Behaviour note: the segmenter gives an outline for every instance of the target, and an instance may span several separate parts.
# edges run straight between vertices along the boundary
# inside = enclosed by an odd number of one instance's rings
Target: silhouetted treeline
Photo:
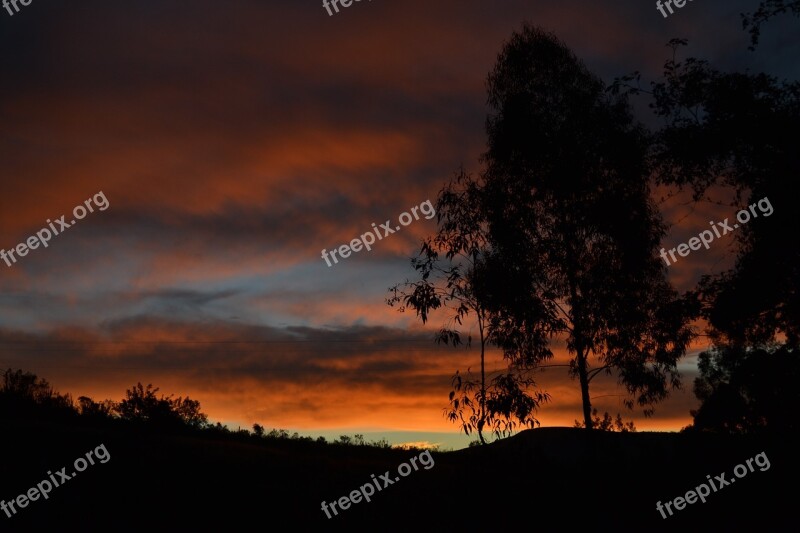
[[[138,383],[126,391],[125,397],[118,401],[108,399],[98,402],[89,397],[82,396],[75,402],[70,393],[62,394],[55,390],[47,380],[29,372],[9,369],[2,374],[0,385],[0,422],[13,420],[57,422],[102,428],[122,427],[137,431],[177,433],[188,432],[248,441],[267,440],[384,448],[392,448],[388,440],[368,441],[360,433],[353,436],[343,435],[329,443],[325,437],[300,436],[298,432],[290,433],[284,429],[274,429],[267,431],[259,424],[254,424],[252,432],[241,428],[232,430],[219,422],[211,423],[201,409],[200,402],[187,397],[157,396],[159,389],[150,384],[146,386]]]
[[[758,349],[750,350],[728,348],[701,353],[699,360],[700,376],[695,380],[694,391],[702,403],[699,409],[692,411],[694,423],[691,429],[729,433],[757,434],[766,433],[796,434],[798,424],[794,408],[800,401],[800,389],[797,384],[800,377],[800,354],[796,351],[783,346],[775,350]]]

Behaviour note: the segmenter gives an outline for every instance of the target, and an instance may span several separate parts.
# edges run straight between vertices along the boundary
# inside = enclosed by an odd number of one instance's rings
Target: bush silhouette
[[[162,395],[160,399],[156,395],[159,389],[148,384],[145,388],[140,382],[132,388],[126,391],[126,397],[114,409],[121,419],[139,422],[147,422],[159,425],[173,426],[178,425],[185,425],[191,427],[201,428],[207,426],[207,415],[201,412],[199,401],[181,397],[174,399]]]

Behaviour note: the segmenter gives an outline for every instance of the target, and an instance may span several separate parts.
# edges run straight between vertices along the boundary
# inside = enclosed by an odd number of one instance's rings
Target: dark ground
[[[435,467],[415,472],[328,520],[321,508],[322,499],[330,503],[388,470],[396,478],[398,466],[421,452],[350,446],[337,446],[290,440],[241,440],[192,433],[163,435],[122,426],[100,430],[76,425],[0,421],[0,499],[9,501],[65,466],[71,474],[74,460],[103,443],[112,457],[106,464],[95,464],[51,492],[48,501],[40,498],[10,518],[0,511],[0,531],[183,531],[310,529],[329,531],[490,531],[508,529],[555,531],[591,527],[591,531],[797,531],[797,439],[735,438],[706,434],[628,433],[593,433],[571,428],[534,429],[488,447],[433,454]],[[734,478],[733,467],[764,451],[772,466],[763,472],[758,468],[730,485],[664,520],[656,509],[656,502],[671,500],[726,471],[726,479]]]

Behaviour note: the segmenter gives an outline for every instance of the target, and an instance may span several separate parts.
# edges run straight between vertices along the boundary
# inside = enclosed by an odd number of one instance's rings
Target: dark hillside
[[[3,423],[0,445],[5,460],[0,466],[0,498],[9,501],[66,465],[71,474],[73,461],[103,443],[111,457],[106,464],[95,464],[51,492],[49,499],[32,502],[10,518],[0,513],[2,531],[38,531],[45,527],[86,531],[202,531],[256,526],[317,527],[323,530],[379,531],[440,530],[485,531],[513,526],[555,528],[551,525],[566,519],[575,525],[604,523],[610,531],[683,530],[746,531],[750,523],[767,519],[779,531],[793,512],[794,479],[798,471],[795,442],[776,439],[733,438],[704,434],[629,433],[586,432],[570,428],[548,428],[526,431],[510,439],[486,447],[434,454],[434,467],[416,470],[373,495],[371,502],[361,501],[328,520],[320,504],[337,500],[387,471],[396,479],[398,466],[421,452],[357,446],[339,446],[306,441],[238,439],[236,435],[215,437],[207,432],[162,434],[120,423],[103,429],[64,423],[47,425],[17,421]],[[674,499],[724,471],[730,481],[734,467],[764,451],[771,467],[764,472],[757,466],[742,478],[664,520],[656,509],[656,502]],[[575,505],[577,494],[589,495],[587,507]],[[478,493],[486,503],[476,507]]]

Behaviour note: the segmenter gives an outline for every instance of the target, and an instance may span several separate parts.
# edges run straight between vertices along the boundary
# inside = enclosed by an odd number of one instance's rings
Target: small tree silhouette
[[[200,411],[200,403],[187,397],[179,397],[173,400],[171,396],[158,398],[155,393],[160,390],[148,384],[145,388],[140,382],[132,388],[126,391],[126,397],[116,406],[115,410],[122,419],[131,421],[146,422],[162,425],[184,425],[197,428],[204,427],[207,423],[207,416]]]
[[[391,306],[399,304],[399,310],[413,309],[422,322],[426,323],[431,313],[439,309],[449,314],[435,337],[436,344],[471,347],[472,335],[463,340],[459,329],[467,319],[474,319],[479,345],[479,375],[474,379],[469,367],[463,376],[459,370],[451,379],[452,389],[449,395],[449,407],[443,410],[447,419],[460,425],[466,435],[476,432],[481,443],[485,443],[483,433],[488,427],[498,438],[512,433],[517,426],[531,427],[537,423],[534,414],[540,403],[547,401],[550,397],[544,392],[527,393],[535,385],[533,379],[520,367],[507,363],[507,372],[487,370],[487,345],[498,345],[493,333],[503,321],[491,314],[488,304],[497,287],[507,282],[505,274],[488,268],[493,251],[488,242],[486,223],[480,211],[480,183],[462,169],[439,193],[436,205],[438,232],[424,241],[418,257],[412,259],[412,265],[419,274],[420,280],[396,285],[388,290],[393,294],[386,302]]]
[[[110,400],[105,400],[101,402],[94,402],[91,397],[82,396],[78,398],[78,410],[81,415],[100,418],[111,418],[116,411],[116,403]]]
[[[39,406],[53,413],[59,412],[63,415],[70,415],[75,413],[73,401],[70,394],[60,395],[44,378],[38,378],[35,374],[18,370],[7,369],[3,374],[2,386],[0,384],[0,409],[6,410],[12,416],[22,416]]]

